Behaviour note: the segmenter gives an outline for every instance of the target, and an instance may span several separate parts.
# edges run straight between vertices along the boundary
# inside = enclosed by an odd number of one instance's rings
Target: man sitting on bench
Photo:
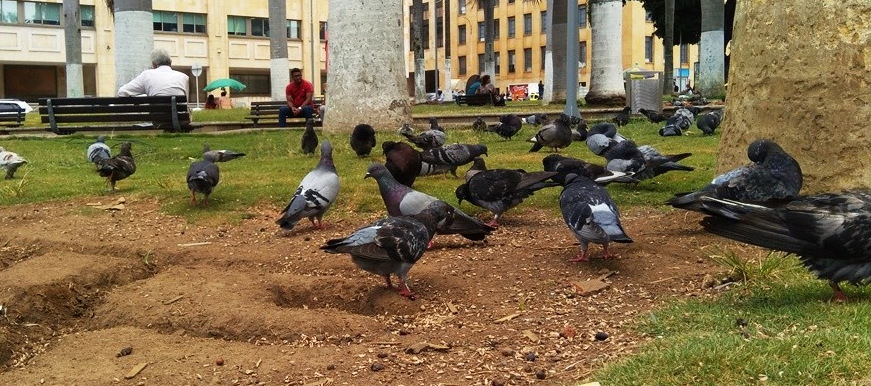
[[[287,106],[282,106],[279,110],[279,127],[286,127],[286,120],[288,116],[295,117],[312,118],[314,112],[312,99],[313,97],[313,86],[310,82],[303,79],[301,69],[294,67],[291,71],[291,81],[286,87],[285,92],[287,100]]]
[[[188,93],[189,77],[183,73],[170,68],[172,61],[166,49],[159,48],[152,51],[150,57],[152,65],[152,69],[145,70],[132,80],[120,88],[118,92],[119,97],[137,96],[141,95],[154,96],[183,96],[187,97]]]

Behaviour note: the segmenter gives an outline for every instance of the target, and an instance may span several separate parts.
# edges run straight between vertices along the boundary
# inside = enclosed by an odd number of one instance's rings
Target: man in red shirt
[[[314,90],[313,86],[310,82],[303,79],[301,69],[294,67],[291,71],[291,82],[287,85],[285,90],[287,101],[287,106],[282,106],[279,110],[279,127],[286,127],[286,120],[288,116],[294,117],[311,118],[314,112],[313,107],[312,98]]]

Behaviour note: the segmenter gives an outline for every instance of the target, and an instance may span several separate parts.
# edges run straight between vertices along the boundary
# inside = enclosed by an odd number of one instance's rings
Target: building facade
[[[484,12],[471,0],[435,0],[424,2],[425,55],[427,75],[427,90],[432,93],[436,88],[457,90],[462,89],[470,75],[484,73]],[[544,57],[547,40],[546,21],[547,14],[546,1],[494,0],[496,4],[494,15],[495,19],[495,32],[494,49],[496,66],[495,85],[505,91],[512,85],[535,84],[544,79]],[[623,43],[622,56],[623,68],[639,68],[657,71],[665,69],[662,40],[653,35],[654,25],[639,1],[627,1],[623,7]],[[587,0],[579,0],[578,4],[580,25],[578,31],[579,38],[578,63],[579,86],[588,86],[590,78],[591,51],[592,45]],[[677,84],[681,89],[693,79],[698,56],[697,46],[679,45],[674,47],[674,72]],[[444,71],[444,28],[449,28],[452,79],[450,87],[445,86],[444,77],[440,74],[437,86],[434,74]],[[406,28],[407,59],[409,76],[413,78],[414,64],[410,41],[410,28]],[[412,20],[411,9],[412,0],[404,0],[406,5],[406,22],[409,26]],[[446,8],[450,12],[445,20]]]
[[[211,80],[229,77],[239,80],[247,86],[243,91],[231,91],[235,100],[270,100],[270,53],[268,0],[231,1],[227,0],[153,0],[154,47],[166,48],[173,60],[173,67],[189,75],[191,82],[189,90],[200,90]],[[32,102],[41,97],[64,97],[66,92],[66,50],[64,40],[64,19],[63,0],[0,0],[0,98],[15,98]],[[120,85],[115,84],[114,33],[114,20],[105,0],[80,0],[84,95],[115,96]],[[327,0],[287,0],[288,57],[290,68],[298,67],[314,85],[316,94],[322,93],[322,85],[326,80],[326,40]],[[190,70],[197,63],[204,69],[199,77],[194,77]],[[204,102],[206,93],[200,91],[200,99]]]

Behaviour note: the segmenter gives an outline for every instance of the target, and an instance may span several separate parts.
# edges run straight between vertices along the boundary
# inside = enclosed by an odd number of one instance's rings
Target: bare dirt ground
[[[700,230],[697,214],[651,208],[624,211],[623,223],[636,243],[612,245],[621,258],[580,263],[566,262],[578,253],[577,243],[560,218],[544,211],[523,211],[521,207],[505,215],[502,227],[483,244],[452,236],[436,236],[434,246],[410,272],[410,284],[420,297],[412,302],[385,288],[382,279],[355,268],[347,255],[327,255],[318,249],[327,239],[344,236],[375,217],[333,222],[328,213],[328,229],[319,232],[302,223],[289,235],[279,235],[273,222],[280,207],[254,207],[240,224],[191,225],[183,219],[161,214],[157,202],[128,200],[122,210],[102,210],[89,205],[98,199],[0,208],[0,300],[5,314],[0,317],[0,378],[5,385],[475,385],[570,385],[586,380],[592,371],[635,350],[646,338],[633,333],[627,326],[649,311],[669,301],[712,293],[702,285],[707,274],[723,271],[703,256],[708,246],[727,243]],[[585,282],[602,278],[608,287],[592,294],[581,292]],[[602,342],[593,337],[600,331],[610,336]],[[601,255],[601,246],[593,245],[593,256]],[[100,197],[105,205],[116,197]],[[129,346],[129,355],[118,354]]]

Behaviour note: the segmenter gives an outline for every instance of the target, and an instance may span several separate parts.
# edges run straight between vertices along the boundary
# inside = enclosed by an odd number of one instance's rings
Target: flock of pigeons
[[[382,141],[385,163],[371,163],[365,176],[375,180],[389,216],[360,228],[344,238],[328,240],[321,248],[324,252],[349,254],[360,269],[383,276],[388,287],[392,287],[391,274],[399,277],[399,294],[414,300],[416,296],[408,284],[407,273],[426,251],[436,234],[457,234],[474,241],[483,240],[499,226],[498,221],[506,212],[540,189],[562,186],[559,204],[565,223],[580,243],[580,253],[570,261],[588,261],[588,244],[602,244],[605,258],[613,257],[608,245],[633,241],[621,224],[619,210],[605,187],[612,183],[635,184],[671,171],[691,171],[695,169],[679,163],[692,153],[665,155],[648,145],[641,146],[619,134],[617,128],[630,122],[628,108],[610,121],[589,126],[582,118],[561,114],[552,120],[542,113],[523,118],[513,114],[503,115],[497,124],[488,124],[479,117],[472,125],[474,130],[491,132],[508,141],[526,124],[540,128],[528,141],[532,143],[531,153],[547,147],[555,152],[543,158],[541,172],[488,167],[482,157],[487,155],[487,145],[448,143],[445,129],[432,117],[429,128],[418,133],[408,123],[399,128],[397,141]],[[774,141],[759,138],[748,147],[749,163],[715,177],[710,183],[696,191],[677,194],[666,203],[676,208],[705,213],[701,226],[709,232],[738,241],[798,255],[805,266],[822,279],[828,280],[838,301],[846,299],[838,283],[867,284],[871,278],[871,193],[863,190],[800,196],[803,179],[799,163]],[[330,141],[320,143],[320,161],[303,179],[276,222],[283,230],[290,231],[305,217],[318,229],[323,228],[322,218],[338,196],[340,185]],[[459,205],[464,201],[492,212],[493,218],[486,223],[441,199],[412,188],[419,176],[448,173],[457,176],[458,167],[472,163],[455,193]],[[197,205],[196,192],[204,195],[204,204],[219,181],[218,162],[230,161],[246,154],[227,150],[212,150],[205,144],[202,159],[191,164],[186,177],[192,205]],[[129,142],[122,143],[119,154],[113,156],[102,135],[87,150],[88,158],[114,191],[116,182],[135,173],[136,167]],[[699,112],[680,108],[670,118],[656,112],[642,111],[652,122],[667,121],[660,133],[684,132]],[[360,158],[368,156],[376,145],[375,130],[369,125],[359,124],[350,135],[351,147]],[[604,159],[601,165],[555,153],[577,141],[583,141],[590,151]],[[25,159],[0,147],[0,164],[10,179]],[[721,110],[700,116],[696,123],[704,134],[712,134],[723,118]],[[319,142],[310,121],[300,142],[304,153],[313,154]]]

